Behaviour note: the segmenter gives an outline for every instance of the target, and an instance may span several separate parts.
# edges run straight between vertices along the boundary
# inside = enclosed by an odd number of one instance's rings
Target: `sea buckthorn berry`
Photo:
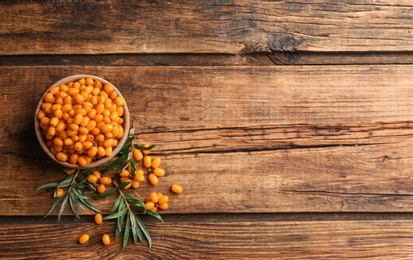
[[[112,147],[110,146],[111,147],[107,147],[106,146],[105,151],[107,157],[111,156],[111,155],[113,151]]]
[[[173,184],[171,187],[171,190],[175,193],[179,194],[183,192],[183,190],[182,186],[181,186],[177,184]]]
[[[142,150],[142,152],[144,155],[148,155],[150,152],[150,150]],[[143,147],[147,148],[151,146],[148,144],[143,144]]]
[[[151,163],[151,167],[154,169],[158,168],[159,167],[161,163],[161,159],[159,157],[155,157],[152,161]]]
[[[156,206],[149,211],[151,211],[155,213],[156,211],[157,213],[157,207]]]
[[[110,236],[108,234],[104,234],[102,237],[102,243],[105,245],[109,245],[111,241],[110,240]]]
[[[140,184],[139,182],[132,182],[132,188],[136,189],[139,188]]]
[[[141,161],[143,159],[143,155],[141,151],[136,149],[133,151],[134,160],[135,159],[137,161]]]
[[[124,104],[123,98],[119,96],[115,98],[115,102],[118,107],[122,107]]]
[[[145,156],[143,160],[144,165],[146,168],[150,168],[152,163],[152,160],[150,156]]]
[[[94,217],[95,222],[97,225],[101,225],[103,222],[103,218],[101,213],[96,213]]]
[[[97,176],[91,174],[91,175],[88,176],[88,179],[87,179],[89,183],[96,184],[98,181],[98,177],[95,177]],[[85,158],[83,157],[82,157],[80,158]]]
[[[61,188],[58,188],[56,191],[56,196],[54,197],[58,198],[62,196],[63,196],[64,192],[65,191]]]
[[[108,185],[112,183],[112,179],[109,177],[103,176],[105,177],[101,177],[100,179],[100,183],[106,185]]]
[[[69,159],[70,163],[75,164],[77,163],[79,158],[78,154],[74,153],[71,154]]]
[[[169,202],[169,197],[166,195],[164,195],[160,197],[158,201],[158,204],[164,204]]]
[[[59,119],[57,117],[53,117],[52,119],[51,117],[50,123],[49,121],[50,126],[57,126],[58,122],[59,124]]]
[[[165,170],[162,168],[157,168],[156,169],[155,168],[153,172],[156,176],[160,177],[163,177],[165,174]]]
[[[90,238],[88,234],[82,234],[79,238],[78,240],[80,244],[86,244],[89,240]]]
[[[153,192],[150,194],[150,198],[152,202],[157,203],[158,201],[158,197],[156,192]]]
[[[64,162],[67,161],[68,157],[65,153],[61,152],[58,152],[56,155],[57,160]]]
[[[98,193],[102,194],[103,193],[105,192],[106,188],[104,184],[99,184],[97,188]]]
[[[150,210],[154,208],[155,206],[154,202],[150,201],[149,201],[145,203],[145,206],[146,210]]]
[[[107,94],[111,94],[114,90],[112,86],[112,85],[106,83],[105,85],[104,83],[104,90]]]
[[[123,171],[118,174],[122,177],[127,177],[131,174],[130,173],[127,169],[124,169]]]
[[[130,182],[131,180],[127,180],[129,181],[130,183],[126,185],[123,189],[125,189],[125,190],[130,188],[132,186],[132,182]]]
[[[52,102],[54,101],[54,97],[53,94],[49,93],[45,94],[43,101],[44,99],[44,101],[50,103],[48,102]]]
[[[92,174],[95,175],[99,180],[101,177],[101,173],[100,172],[95,170],[95,172],[94,170]]]
[[[69,169],[71,170],[67,170],[66,173],[67,175],[71,175],[75,173],[76,170],[74,169]]]
[[[106,151],[104,147],[100,146],[99,145],[97,153],[99,157],[102,157],[106,155]]]
[[[155,174],[151,173],[152,174],[149,174],[148,178],[150,183],[153,185],[159,184],[158,183],[159,181],[157,176]]]
[[[60,133],[61,132],[65,129],[66,125],[64,122],[59,122],[56,127],[55,126],[56,131]]]
[[[163,210],[166,210],[168,207],[168,203],[162,203],[164,204],[159,204],[158,207]]]

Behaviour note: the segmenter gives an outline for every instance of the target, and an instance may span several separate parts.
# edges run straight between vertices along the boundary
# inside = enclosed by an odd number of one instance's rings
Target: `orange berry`
[[[79,238],[79,240],[78,240],[80,244],[84,244],[88,242],[90,237],[89,236],[88,234],[82,234]]]
[[[150,156],[145,156],[143,160],[144,165],[146,168],[150,168],[152,163],[152,160]]]
[[[105,192],[106,188],[104,184],[99,184],[97,188],[98,193],[102,194],[103,193]]]
[[[158,184],[159,181],[157,176],[154,174],[149,174],[148,178],[150,183],[154,185]]]
[[[145,206],[146,210],[150,210],[154,208],[155,206],[154,202],[150,201],[149,201],[145,203]]]
[[[162,203],[164,204],[159,204],[158,207],[163,210],[166,210],[168,207],[168,203]]]
[[[101,213],[96,213],[94,217],[95,223],[99,225],[101,225],[103,222],[103,218]]]
[[[56,192],[56,196],[54,197],[58,198],[60,197],[64,194],[64,190],[62,188],[58,188]]]
[[[132,187],[135,189],[139,188],[140,184],[139,182],[132,182]]]
[[[98,181],[98,177],[95,177],[97,176],[90,174],[92,175],[89,175],[87,180],[88,180],[89,183],[96,184]]]
[[[181,186],[177,184],[173,184],[171,187],[171,190],[175,193],[179,194],[183,192],[183,190],[182,186]]]
[[[158,204],[164,204],[169,202],[169,197],[167,195],[163,195],[158,201]]]
[[[161,163],[161,159],[159,157],[155,157],[152,161],[151,163],[151,167],[154,169],[158,168],[159,167]]]
[[[102,243],[105,245],[109,245],[111,241],[110,240],[110,236],[108,234],[104,234],[102,237]]]
[[[141,161],[143,159],[143,155],[141,151],[136,149],[133,151],[134,160],[135,159],[137,161]]]
[[[152,192],[150,195],[150,200],[155,203],[159,202],[158,201],[158,197],[156,192]]]
[[[108,177],[105,176],[100,178],[100,183],[104,185],[108,185],[112,183],[112,179]]]
[[[161,177],[165,175],[165,170],[161,168],[155,168],[153,172],[156,176]]]

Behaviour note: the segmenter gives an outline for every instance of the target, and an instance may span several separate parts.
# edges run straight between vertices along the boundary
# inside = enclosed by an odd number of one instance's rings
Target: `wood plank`
[[[179,3],[163,2],[135,3],[86,2],[76,3],[23,3],[1,3],[0,14],[0,54],[87,54],[110,53],[229,53],[233,54],[280,51],[312,51],[329,52],[352,51],[413,51],[410,25],[412,4],[408,2],[380,1],[370,1],[366,3],[343,3],[314,0],[309,2],[298,2],[292,3],[288,1],[266,2],[256,2],[246,5],[241,1],[222,1],[214,5],[191,2]]]
[[[100,241],[101,233],[109,233],[113,239],[114,224],[106,222],[102,227],[86,223],[64,224],[42,224],[0,225],[0,255],[5,258],[24,259],[29,255],[31,259],[44,258],[114,258],[125,259],[132,258],[145,259],[149,258],[170,259],[241,259],[257,257],[283,259],[303,259],[326,258],[342,259],[357,258],[392,259],[410,259],[413,255],[412,241],[413,221],[409,220],[396,220],[392,221],[329,221],[243,222],[204,222],[190,223],[180,222],[150,223],[146,224],[153,238],[154,244],[151,249],[147,248],[145,243],[131,244],[124,250],[120,251],[120,241],[112,243],[108,246],[103,246]],[[88,232],[92,237],[87,245],[77,245],[77,238],[84,232]]]
[[[33,133],[33,115],[37,101],[49,84],[64,76],[80,72],[106,76],[125,93],[133,117],[139,142],[158,143],[156,153],[162,157],[168,174],[156,188],[148,186],[140,188],[138,193],[144,198],[152,190],[166,191],[174,181],[183,184],[186,191],[184,196],[175,196],[167,213],[236,212],[411,212],[412,160],[412,120],[413,102],[411,66],[315,66],[274,68],[269,67],[84,67],[0,67],[0,87],[1,91],[0,172],[5,182],[0,189],[0,215],[43,215],[51,204],[50,193],[33,194],[34,189],[44,183],[61,179],[60,168],[38,151],[39,147]],[[110,201],[96,203],[103,210],[111,209]],[[18,173],[25,178],[15,178]],[[16,88],[16,81],[22,87]]]

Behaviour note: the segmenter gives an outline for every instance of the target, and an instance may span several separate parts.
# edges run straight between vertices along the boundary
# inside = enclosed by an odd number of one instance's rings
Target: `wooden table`
[[[22,1],[0,2],[0,162],[0,257],[21,259],[92,258],[135,259],[139,258],[178,259],[309,258],[353,258],[413,259],[413,174],[413,48],[412,3],[396,4],[391,0],[361,2],[345,1],[286,1],[245,3],[240,1],[196,2],[129,1],[124,3],[105,1]],[[122,252],[120,240],[104,247],[100,241],[101,233],[114,234],[115,222],[108,221],[99,227],[93,223],[93,210],[84,210],[79,221],[67,209],[61,221],[57,221],[57,212],[46,218],[42,218],[54,201],[50,189],[34,192],[39,185],[64,179],[63,168],[47,157],[35,138],[33,121],[36,105],[45,90],[55,81],[72,74],[89,74],[105,77],[120,89],[129,105],[138,143],[157,143],[153,154],[162,158],[167,173],[158,186],[144,185],[129,194],[144,197],[154,190],[170,194],[169,209],[162,213],[165,223],[142,217],[153,239],[153,247],[149,249],[146,242],[128,245]],[[114,201],[91,201],[107,215]],[[184,187],[184,194],[174,195],[168,189],[175,181]],[[85,231],[92,236],[88,244],[79,246],[77,239]]]

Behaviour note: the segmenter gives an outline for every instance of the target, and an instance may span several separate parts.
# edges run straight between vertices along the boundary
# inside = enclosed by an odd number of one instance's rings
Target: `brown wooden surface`
[[[31,259],[69,258],[114,259],[249,259],[253,258],[326,259],[370,258],[379,259],[409,259],[413,258],[412,223],[413,115],[411,2],[371,1],[367,4],[350,1],[260,2],[221,1],[216,3],[171,2],[59,1],[23,1],[0,2],[0,166],[0,258]],[[53,202],[50,191],[33,192],[39,185],[63,179],[62,169],[42,152],[35,138],[33,120],[36,104],[49,85],[65,76],[81,73],[104,76],[119,88],[128,103],[138,142],[157,143],[154,153],[162,158],[167,174],[156,188],[146,184],[131,194],[144,198],[151,191],[165,191],[172,197],[162,223],[143,217],[155,241],[151,250],[145,243],[131,244],[123,252],[119,241],[105,248],[99,241],[101,234],[107,232],[113,237],[113,222],[98,227],[93,224],[91,210],[81,211],[81,219],[77,220],[67,211],[59,224],[55,214],[45,219],[41,218]],[[86,229],[93,237],[85,247],[76,243],[78,236]],[[180,196],[166,191],[175,182],[182,184],[185,190]],[[107,214],[112,202],[105,200],[93,202]]]

